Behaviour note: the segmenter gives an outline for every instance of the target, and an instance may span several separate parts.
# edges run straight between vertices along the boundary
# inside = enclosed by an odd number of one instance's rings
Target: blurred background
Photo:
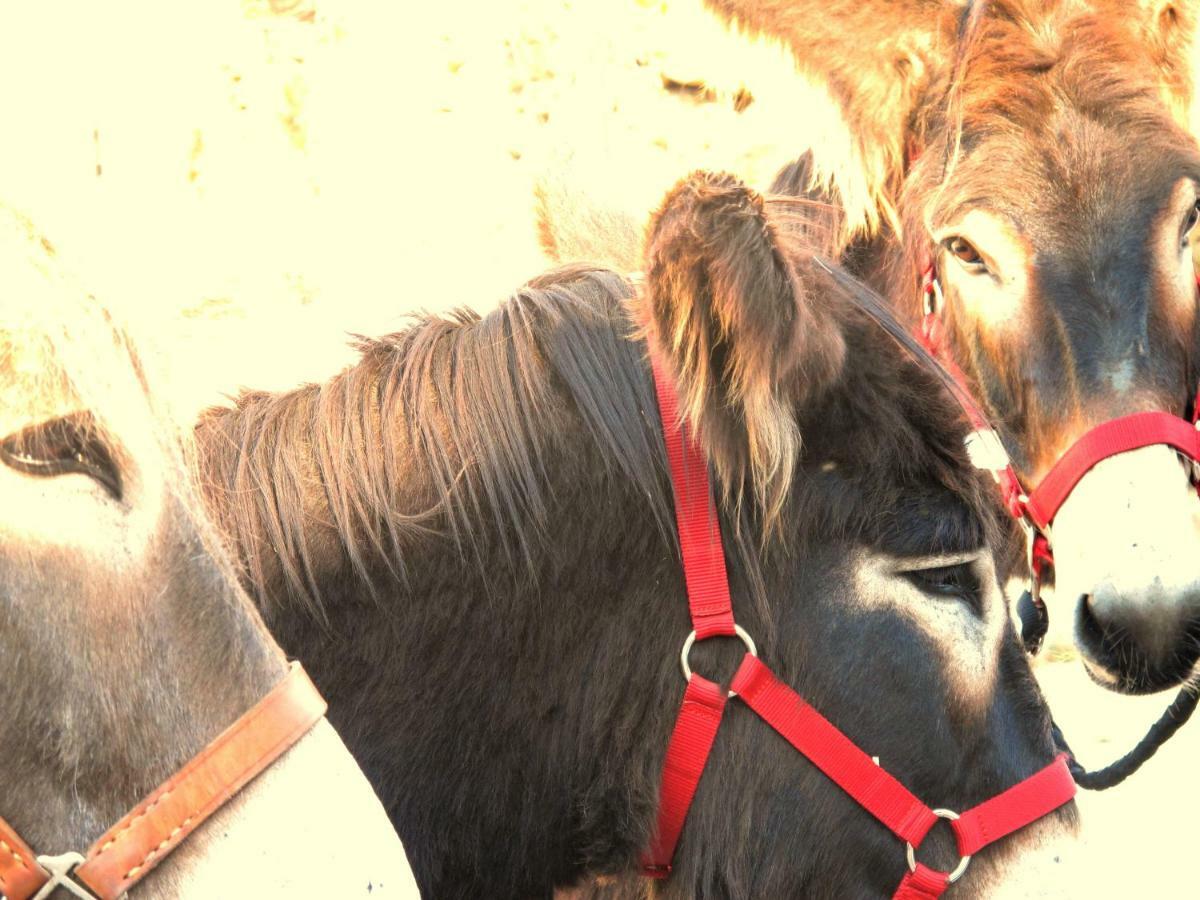
[[[187,416],[243,386],[278,388],[329,375],[350,360],[346,335],[401,329],[409,312],[467,306],[483,312],[549,264],[537,245],[533,186],[548,176],[643,220],[672,182],[695,167],[729,169],[760,189],[807,145],[848,146],[825,93],[802,81],[784,55],[731,40],[699,7],[699,0],[449,0],[421,6],[357,0],[217,0],[184,6],[128,0],[116,4],[48,3],[8,4],[0,37],[0,105],[0,198],[30,215],[90,290],[137,322],[169,364],[171,390]],[[1135,896],[1198,896],[1187,855],[1200,837],[1194,822],[1200,803],[1200,724],[1192,724],[1124,787],[1081,800],[1087,835],[1097,850],[1094,884],[1081,885],[1080,896],[1118,896],[1136,884]],[[1053,636],[1037,672],[1078,755],[1093,767],[1132,748],[1170,698],[1119,698],[1089,684],[1069,648],[1069,635]]]

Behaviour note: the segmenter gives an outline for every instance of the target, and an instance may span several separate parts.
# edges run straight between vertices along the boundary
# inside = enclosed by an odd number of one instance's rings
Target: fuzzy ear
[[[843,328],[832,307],[820,305],[805,291],[814,257],[799,250],[798,231],[766,209],[763,199],[731,175],[695,173],[674,186],[648,227],[645,257],[645,289],[635,310],[652,352],[676,380],[684,415],[697,429],[727,491],[739,492],[748,476],[767,523],[775,519],[783,504],[800,449],[795,409],[828,388],[840,374],[847,354]]]
[[[1124,7],[1125,11],[1138,17],[1142,41],[1158,70],[1158,77],[1162,98],[1180,125],[1195,133],[1200,112],[1194,108],[1194,76],[1193,55],[1195,51],[1197,4],[1194,0],[1142,0],[1137,4]]]

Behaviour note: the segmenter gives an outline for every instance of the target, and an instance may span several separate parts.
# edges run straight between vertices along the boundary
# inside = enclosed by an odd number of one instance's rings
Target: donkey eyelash
[[[959,235],[952,235],[945,238],[941,241],[943,249],[952,256],[966,270],[973,273],[981,273],[989,270],[987,264],[973,244]]]
[[[1181,243],[1185,246],[1189,243],[1189,239],[1192,232],[1200,220],[1200,198],[1190,208],[1187,215],[1184,220],[1181,235]]]
[[[981,608],[981,600],[982,586],[973,565],[964,563],[929,568],[909,570],[901,573],[913,586],[924,593],[934,596],[960,599],[969,604],[974,611],[979,612]]]
[[[94,419],[89,413],[77,413],[43,421],[0,439],[0,462],[19,472],[38,477],[52,477],[71,473],[87,475],[115,499],[121,501],[123,494],[122,480],[114,458],[100,436]]]

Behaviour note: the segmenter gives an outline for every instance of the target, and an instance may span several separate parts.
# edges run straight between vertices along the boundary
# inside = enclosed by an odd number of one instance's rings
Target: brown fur
[[[964,371],[979,405],[998,429],[1023,483],[1034,487],[1065,448],[1101,422],[1149,409],[1187,416],[1200,369],[1200,319],[1184,250],[1188,210],[1172,199],[1200,184],[1200,148],[1188,130],[1194,97],[1189,74],[1198,4],[1157,0],[972,0],[966,3],[808,3],[795,0],[709,0],[709,8],[745,29],[779,38],[794,49],[799,65],[829,84],[860,147],[875,215],[847,213],[839,260],[889,297],[915,329],[922,315],[921,275],[934,262],[944,290],[944,345]],[[1058,573],[1088,661],[1125,690],[1162,689],[1185,675],[1200,651],[1200,582],[1178,575],[1170,588],[1138,562],[1163,534],[1131,534],[1122,539],[1129,557],[1113,566],[1136,573],[1114,594],[1103,573],[1088,573],[1060,555]],[[973,239],[968,213],[1018,246],[993,267],[956,260],[947,242]],[[842,192],[823,184],[809,158],[780,175],[777,188],[821,200]],[[1149,645],[1130,635],[1149,633],[1151,619],[1169,617],[1171,639]],[[1097,619],[1093,600],[1101,590],[1114,597],[1112,619]],[[991,317],[988,298],[1008,304]],[[1167,528],[1191,527],[1185,517]],[[1115,501],[1112,527],[1121,528]]]
[[[1072,79],[1095,110],[1124,103],[1131,93],[1143,93],[1159,111],[1164,103],[1178,125],[1186,126],[1192,100],[1189,51],[1196,23],[1195,3],[1160,0],[1127,3],[1122,0],[1003,0],[962,5],[929,0],[876,3],[851,0],[817,3],[792,0],[705,0],[710,9],[738,29],[752,35],[776,38],[795,49],[798,66],[827,84],[841,104],[847,125],[853,134],[879,215],[847,220],[898,229],[903,218],[899,213],[911,162],[931,149],[938,155],[957,138],[937,121],[961,97],[965,119],[995,104],[1043,115],[1056,98],[1052,78],[1026,83],[1021,76],[1067,62]]]

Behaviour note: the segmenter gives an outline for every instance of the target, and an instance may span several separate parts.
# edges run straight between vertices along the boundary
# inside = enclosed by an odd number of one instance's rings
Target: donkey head
[[[1064,451],[1097,424],[1143,410],[1188,415],[1200,368],[1195,277],[1189,241],[1196,223],[1200,150],[1185,127],[1191,102],[1189,46],[1196,26],[1194,5],[1170,0],[1068,2],[1057,0],[980,0],[933,9],[921,2],[822,5],[766,0],[708,0],[717,11],[746,29],[782,38],[792,46],[801,67],[824,81],[840,101],[872,189],[873,212],[848,216],[847,223],[868,222],[869,234],[844,234],[844,245],[865,241],[876,249],[866,265],[917,322],[921,314],[919,277],[933,263],[944,297],[941,310],[946,344],[1004,438],[1023,484],[1032,489]],[[1186,676],[1200,652],[1200,505],[1174,452],[1159,446],[1115,456],[1091,469],[1060,509],[1052,530],[1058,602],[1075,611],[1078,642],[1093,675],[1111,687],[1131,691],[1159,689]]]
[[[970,467],[961,444],[967,427],[948,391],[899,325],[859,285],[820,263],[801,203],[759,197],[731,177],[696,173],[673,189],[648,228],[645,291],[633,307],[655,355],[675,376],[684,410],[733,501],[761,514],[768,540],[760,574],[765,599],[759,607],[743,602],[737,616],[752,631],[767,632],[762,649],[788,682],[910,784],[949,803],[965,803],[1026,774],[1053,754],[1046,715],[1010,626],[991,555],[1004,549],[987,483]],[[726,869],[748,873],[738,896],[853,895],[889,891],[904,869],[887,842],[854,826],[863,814],[810,771],[796,782],[796,758],[748,726],[721,735],[714,765],[734,793],[699,797],[669,896],[695,896],[709,873],[705,859],[724,858]],[[780,841],[767,856],[743,867],[727,856],[740,842],[721,832],[722,822],[741,822]],[[1028,841],[1063,832],[1063,817],[1031,830]],[[704,671],[721,671],[706,644],[692,651]],[[826,849],[821,818],[847,822]],[[973,889],[1005,874],[1000,852]],[[865,706],[852,699],[882,692],[888,699]],[[916,744],[894,739],[899,734],[921,734]],[[814,855],[830,862],[805,871]],[[968,744],[975,764],[960,765]]]
[[[1197,290],[1190,240],[1200,214],[1200,149],[1172,115],[1173,79],[1182,62],[1169,53],[1183,32],[1176,7],[1168,4],[1152,22],[1134,6],[1082,10],[1066,4],[976,3],[966,11],[955,57],[930,95],[946,99],[930,107],[923,151],[909,175],[903,198],[910,272],[932,257],[944,296],[943,316],[953,355],[971,375],[981,399],[1006,436],[1023,483],[1032,488],[1071,445],[1096,425],[1132,413],[1157,409],[1186,416],[1197,384]],[[1160,689],[1187,675],[1200,651],[1200,503],[1172,449],[1156,446],[1111,457],[1091,470],[1068,497],[1052,525],[1057,598],[1075,605],[1078,641],[1093,674],[1113,687],[1130,690]]]
[[[241,593],[202,521],[191,514],[188,469],[145,384],[141,362],[102,308],[59,274],[60,263],[27,223],[3,209],[0,213],[0,578],[0,675],[8,687],[0,716],[0,745],[8,770],[0,789],[0,812],[35,848],[48,853],[82,849],[267,691],[283,673],[282,657]]]

